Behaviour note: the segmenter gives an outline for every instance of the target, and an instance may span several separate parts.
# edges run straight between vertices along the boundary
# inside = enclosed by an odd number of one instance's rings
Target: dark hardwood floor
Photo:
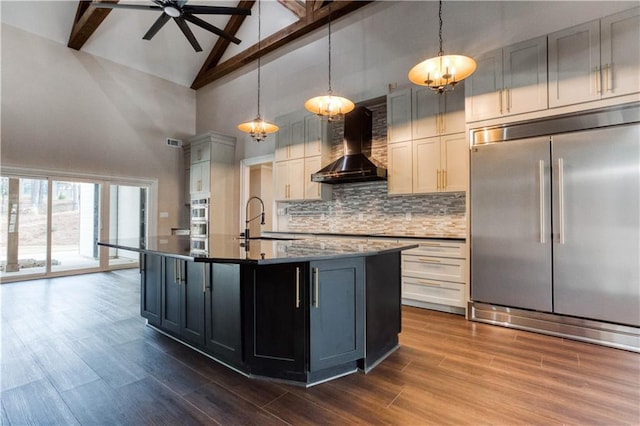
[[[186,425],[191,424],[457,424],[560,424],[601,425],[640,424],[640,354],[557,338],[470,322],[459,316],[407,307],[403,309],[402,347],[369,374],[358,373],[307,389],[283,384],[248,379],[146,327],[139,313],[139,287],[137,270],[114,272],[0,285],[2,316],[2,339],[1,356],[2,424]]]

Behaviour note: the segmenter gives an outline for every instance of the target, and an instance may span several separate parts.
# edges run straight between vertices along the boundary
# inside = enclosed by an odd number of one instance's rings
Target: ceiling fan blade
[[[147,40],[151,40],[160,29],[170,20],[170,16],[164,13],[162,13],[154,23],[143,37],[143,39]]]
[[[251,9],[232,7],[209,6],[197,5],[185,5],[182,9],[185,13],[198,14],[210,14],[237,15],[251,15]]]
[[[201,52],[202,50],[194,35],[187,25],[185,21],[182,17],[175,17],[174,20],[180,28],[185,36],[188,40],[196,52]]]
[[[162,7],[153,5],[141,5],[125,4],[103,3],[92,3],[90,4],[94,7],[99,8],[120,9],[143,10],[162,10]]]
[[[182,16],[183,19],[188,21],[207,30],[236,44],[240,44],[241,40],[225,32],[205,21],[195,16],[186,14]]]

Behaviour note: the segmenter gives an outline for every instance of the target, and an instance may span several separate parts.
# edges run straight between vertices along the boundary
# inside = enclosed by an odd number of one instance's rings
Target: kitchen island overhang
[[[189,236],[173,236],[114,242],[98,242],[104,246],[139,252],[141,257],[141,314],[150,326],[249,377],[276,379],[309,386],[358,371],[368,372],[398,348],[398,335],[401,330],[401,250],[415,248],[415,244],[386,241],[305,238],[292,240],[262,239],[245,240],[231,235],[211,235],[208,239],[208,251],[192,251]]]

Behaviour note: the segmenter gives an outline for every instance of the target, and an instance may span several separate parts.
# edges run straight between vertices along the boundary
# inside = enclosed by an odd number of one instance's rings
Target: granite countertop
[[[208,237],[208,251],[191,251],[191,240],[189,236],[177,235],[149,238],[142,242],[138,239],[130,239],[115,241],[100,241],[99,245],[140,252],[153,253],[190,260],[206,262],[253,263],[261,264],[319,260],[339,257],[362,256],[368,256],[414,248],[418,244],[404,243],[399,243],[392,241],[352,241],[347,238],[341,239],[304,238],[304,236],[291,240],[265,239],[251,239],[247,247],[243,238],[232,235],[220,234],[215,234]]]
[[[301,238],[305,236],[322,237],[324,236],[329,237],[363,238],[378,238],[401,239],[439,240],[464,241],[467,239],[463,237],[451,236],[430,236],[390,234],[388,233],[338,233],[296,232],[264,231],[263,235],[271,235],[275,236],[282,235],[300,236]]]

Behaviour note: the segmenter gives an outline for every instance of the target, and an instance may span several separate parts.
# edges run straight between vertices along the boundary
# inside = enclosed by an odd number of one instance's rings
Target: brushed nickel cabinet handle
[[[539,203],[540,239],[540,243],[545,244],[545,228],[544,213],[545,209],[544,194],[544,160],[539,160]]]
[[[300,306],[300,268],[298,267],[296,267],[296,308],[299,308]]]
[[[319,272],[318,268],[314,268],[314,307],[318,308],[319,306]]]
[[[564,169],[563,158],[558,158],[558,186],[559,206],[558,210],[559,220],[559,244],[565,244],[564,221]]]
[[[206,265],[207,264],[203,263],[203,268],[202,275],[203,273],[202,288],[203,294],[206,293]]]

